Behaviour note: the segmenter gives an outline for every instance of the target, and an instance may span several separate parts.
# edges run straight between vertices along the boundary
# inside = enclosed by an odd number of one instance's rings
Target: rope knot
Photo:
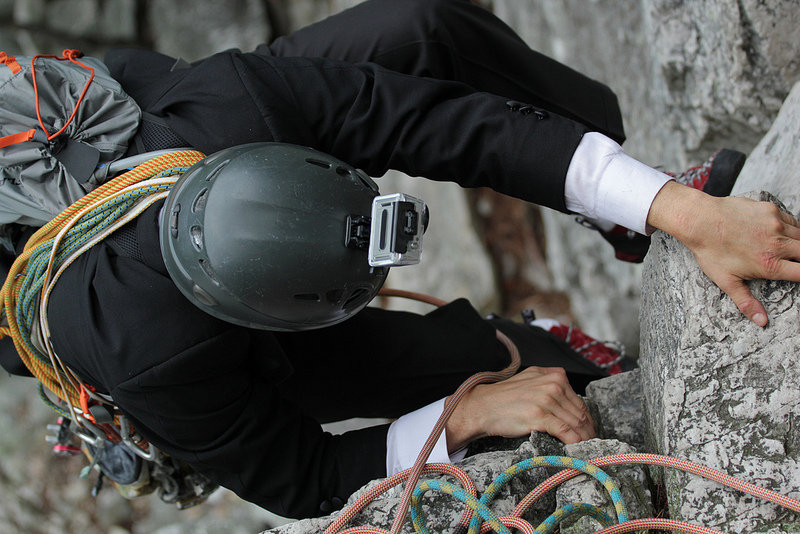
[[[71,61],[75,59],[83,57],[84,54],[80,51],[76,49],[64,49],[62,53],[63,57]]]

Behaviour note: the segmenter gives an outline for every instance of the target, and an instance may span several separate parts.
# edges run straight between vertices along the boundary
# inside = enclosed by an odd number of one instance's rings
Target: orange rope
[[[38,120],[41,127],[47,136],[47,140],[51,140],[63,133],[75,117],[82,102],[95,76],[95,70],[76,59],[83,55],[80,51],[72,49],[65,49],[62,53],[62,57],[51,55],[37,55],[32,57],[31,62],[31,70],[35,101],[35,107]],[[68,61],[85,69],[90,72],[90,76],[83,89],[70,116],[61,128],[56,132],[52,134],[48,132],[40,113],[38,85],[36,80],[35,61],[39,58],[52,58],[61,61]]]
[[[378,295],[385,297],[401,297],[415,300],[440,307],[446,305],[447,301],[442,300],[432,296],[420,293],[403,290],[386,288],[385,287],[380,289]]]
[[[727,534],[724,532],[715,530],[710,528],[681,521],[661,518],[648,518],[631,520],[618,524],[607,527],[595,532],[595,534],[618,534],[635,531],[651,529],[666,530],[695,534]]]
[[[0,337],[10,336],[24,364],[43,385],[63,400],[74,406],[80,405],[80,393],[78,387],[71,378],[40,359],[28,351],[19,328],[16,315],[16,305],[27,264],[37,246],[55,238],[64,227],[72,223],[72,219],[78,215],[86,208],[99,201],[111,198],[126,188],[151,177],[166,169],[191,166],[202,158],[204,154],[194,151],[180,151],[161,155],[146,162],[116,178],[107,182],[78,200],[37,231],[28,241],[23,251],[13,264],[0,292],[0,310],[4,310],[9,325],[0,328]]]

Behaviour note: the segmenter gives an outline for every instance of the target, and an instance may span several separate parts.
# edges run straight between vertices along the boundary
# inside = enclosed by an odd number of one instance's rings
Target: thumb
[[[728,294],[741,312],[753,322],[761,327],[765,327],[768,322],[767,312],[762,303],[755,298],[750,290],[743,281],[739,279],[720,287],[724,292]]]

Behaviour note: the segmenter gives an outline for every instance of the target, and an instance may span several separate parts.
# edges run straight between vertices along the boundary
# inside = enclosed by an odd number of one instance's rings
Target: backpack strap
[[[4,148],[12,145],[30,141],[34,138],[36,131],[34,128],[29,130],[25,131],[1,137],[0,138],[0,148]]]
[[[167,149],[180,148],[187,148],[191,145],[169,127],[165,119],[148,112],[142,112],[142,119],[139,128],[133,138],[128,151],[127,156],[144,153]]]

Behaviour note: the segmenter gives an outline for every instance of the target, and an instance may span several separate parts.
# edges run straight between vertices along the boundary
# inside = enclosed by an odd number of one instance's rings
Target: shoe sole
[[[718,197],[724,197],[729,195],[746,160],[746,155],[739,151],[728,149],[722,149],[714,158],[711,172],[708,180],[703,189],[707,194]]]

